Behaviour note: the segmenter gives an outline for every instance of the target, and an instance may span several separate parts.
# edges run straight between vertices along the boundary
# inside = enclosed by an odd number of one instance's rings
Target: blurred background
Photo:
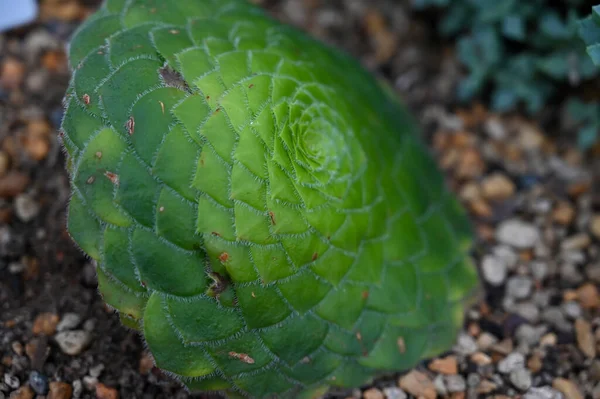
[[[469,311],[467,322],[455,348],[444,356],[357,390],[330,393],[330,398],[481,398],[569,399],[600,398],[600,294],[600,165],[600,67],[593,64],[579,31],[579,22],[598,1],[552,0],[253,0],[278,18],[354,55],[372,72],[389,82],[421,123],[423,134],[453,189],[469,211],[478,234],[477,259],[486,293],[484,300]],[[0,0],[0,398],[106,398],[187,398],[191,396],[156,369],[136,334],[120,326],[117,316],[104,306],[97,292],[94,267],[73,244],[65,231],[65,210],[70,194],[60,141],[61,101],[70,78],[65,46],[74,30],[100,4],[100,0]]]

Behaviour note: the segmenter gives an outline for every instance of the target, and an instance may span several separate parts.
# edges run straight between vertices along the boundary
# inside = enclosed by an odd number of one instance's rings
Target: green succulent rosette
[[[77,245],[97,263],[99,290],[107,304],[117,310],[124,324],[140,331],[158,366],[177,378],[192,391],[221,391],[234,396],[296,398],[317,396],[331,387],[356,387],[381,374],[411,368],[421,360],[450,349],[461,326],[466,303],[478,286],[477,272],[468,255],[473,240],[469,221],[419,137],[415,122],[393,94],[351,58],[268,16],[261,8],[241,0],[109,0],[76,31],[68,50],[73,76],[65,98],[66,109],[62,131],[72,189],[67,228]]]

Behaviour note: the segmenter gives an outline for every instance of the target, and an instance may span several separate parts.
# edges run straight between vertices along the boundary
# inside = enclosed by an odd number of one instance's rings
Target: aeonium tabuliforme
[[[418,136],[418,129],[409,114],[390,92],[353,59],[270,17],[260,8],[242,0],[109,0],[77,30],[68,48],[73,77],[65,98],[66,111],[62,128],[73,192],[68,211],[68,230],[79,247],[97,263],[98,287],[106,303],[117,310],[124,324],[140,331],[158,366],[180,380],[192,391],[224,391],[231,396],[311,398],[332,386],[356,387],[383,373],[411,368],[420,360],[450,348],[461,325],[467,300],[478,287],[477,274],[468,255],[473,238],[469,222]]]

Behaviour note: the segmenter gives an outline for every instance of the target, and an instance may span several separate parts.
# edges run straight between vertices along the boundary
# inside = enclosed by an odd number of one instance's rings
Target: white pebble
[[[512,219],[503,222],[499,225],[495,235],[498,241],[516,248],[523,249],[531,248],[540,240],[540,232],[534,225],[517,219]]]
[[[77,327],[81,321],[81,317],[78,314],[74,313],[67,313],[65,314],[64,314],[59,323],[57,326],[57,331],[62,332],[60,331],[71,330]]]
[[[505,281],[507,273],[507,268],[505,263],[496,257],[491,255],[486,255],[482,261],[482,273],[485,281],[492,285],[497,286],[501,285]]]
[[[71,331],[64,331],[57,334],[55,338],[61,349],[65,353],[69,355],[77,355],[81,353],[87,346],[91,341],[91,335],[87,331],[81,330],[75,330]]]
[[[502,373],[507,374],[513,371],[524,367],[525,363],[525,359],[523,354],[517,352],[513,352],[503,359],[498,363],[498,371]]]

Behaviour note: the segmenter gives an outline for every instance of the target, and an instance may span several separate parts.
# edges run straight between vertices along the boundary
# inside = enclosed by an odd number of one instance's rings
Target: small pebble
[[[48,336],[54,335],[57,326],[59,321],[59,316],[53,313],[49,312],[45,312],[38,315],[34,321],[32,331],[36,335],[40,335],[40,334]]]
[[[107,386],[101,383],[97,383],[95,388],[96,394],[97,399],[118,399],[119,395],[116,389]]]
[[[29,377],[29,384],[36,393],[40,395],[44,395],[48,392],[49,388],[49,382],[47,377],[37,371],[32,371]]]
[[[528,297],[531,293],[532,288],[533,284],[531,279],[526,276],[515,276],[508,279],[506,293],[508,296],[517,299],[524,299]]]
[[[73,393],[73,389],[71,385],[65,382],[54,381],[50,383],[49,392],[47,399],[71,399]]]
[[[569,237],[563,240],[561,244],[561,250],[566,251],[581,249],[587,248],[591,244],[591,240],[588,234],[584,233],[582,233]]]
[[[592,328],[589,322],[581,318],[580,318],[575,321],[575,329],[577,340],[578,345],[581,351],[589,358],[594,358],[596,355],[596,343],[595,338],[592,332]]]
[[[477,389],[477,393],[482,394],[487,394],[492,392],[498,388],[497,384],[491,381],[487,380],[483,380],[478,386]]]
[[[503,243],[519,249],[525,249],[532,248],[537,243],[540,238],[540,232],[536,227],[529,223],[516,219],[512,219],[501,222],[496,231],[496,237],[499,242]]]
[[[549,270],[548,264],[546,262],[540,261],[533,261],[529,264],[529,268],[534,279],[538,281],[543,281],[547,278]]]
[[[67,313],[62,316],[62,317],[60,321],[57,326],[57,331],[62,332],[60,331],[71,330],[75,328],[79,325],[81,321],[81,317],[78,314],[74,313]]]
[[[554,221],[562,225],[566,226],[571,224],[574,219],[575,215],[575,211],[574,207],[567,202],[561,202],[554,208],[552,216]]]
[[[536,328],[528,324],[524,324],[520,326],[516,329],[515,337],[518,342],[527,344],[532,346],[539,342],[540,339],[545,332],[546,328],[545,326],[541,326]]]
[[[550,387],[544,386],[546,387],[531,388],[524,394],[523,399],[562,399],[562,395],[557,391]]]
[[[525,391],[531,387],[532,383],[532,377],[530,371],[524,368],[520,368],[512,371],[509,376],[511,382],[518,390]]]
[[[407,395],[402,389],[395,387],[388,387],[383,389],[385,397],[388,399],[407,399]]]
[[[9,399],[33,399],[35,395],[34,391],[28,386],[24,386],[22,387],[21,387],[17,390],[11,393]]]
[[[429,365],[429,369],[434,372],[443,374],[452,375],[458,373],[458,364],[457,360],[455,356],[446,356],[448,357],[434,359]]]
[[[531,323],[536,324],[539,319],[540,312],[537,306],[529,301],[524,303],[520,303],[514,306],[514,310],[516,313]]]
[[[83,385],[81,380],[76,380],[72,382],[73,392],[73,397],[76,398],[80,398],[83,392]]]
[[[563,311],[567,317],[571,319],[575,319],[579,318],[582,314],[582,310],[580,305],[577,302],[573,301],[568,301],[564,303],[563,302],[562,307]]]
[[[561,309],[557,307],[549,307],[542,311],[542,319],[556,328],[564,332],[568,332],[572,330],[571,324],[569,323]]]
[[[492,285],[497,286],[503,284],[506,278],[507,274],[507,267],[505,263],[494,256],[490,255],[486,255],[482,260],[482,271],[483,277],[485,281]]]
[[[465,333],[461,333],[458,338],[457,343],[455,347],[455,351],[459,353],[459,354],[468,355],[472,354],[476,352],[478,348],[474,338],[469,335]]]
[[[471,361],[480,366],[488,365],[492,363],[492,361],[491,357],[486,354],[482,352],[477,352],[472,355],[471,356]]]
[[[562,393],[565,397],[565,399],[584,399],[584,397],[580,391],[576,384],[569,380],[562,378],[556,378],[553,382],[553,388]]]
[[[426,374],[415,370],[413,370],[400,378],[399,383],[400,388],[412,395],[426,399],[436,399],[437,395],[437,392],[434,384]]]
[[[385,399],[383,392],[376,388],[370,388],[364,392],[362,397],[365,399]]]
[[[105,367],[104,364],[101,363],[93,367],[89,370],[89,375],[96,378],[100,376]]]
[[[479,349],[484,351],[490,348],[490,347],[498,342],[498,339],[493,335],[489,333],[485,332],[484,332],[479,335],[479,336],[476,344]]]
[[[578,301],[583,308],[587,309],[600,307],[600,296],[597,289],[595,285],[590,283],[587,283],[582,286],[576,290]]]
[[[514,195],[516,188],[515,183],[505,175],[500,173],[495,173],[486,177],[481,184],[483,196],[488,200],[497,201],[502,201],[507,199]]]
[[[451,393],[462,392],[466,390],[466,384],[465,380],[462,375],[458,374],[454,375],[447,375],[444,377],[446,389]]]
[[[26,194],[20,194],[14,199],[15,212],[18,218],[24,222],[29,222],[35,218],[38,214],[40,209],[39,205],[30,195]]]
[[[19,388],[20,384],[20,382],[19,378],[11,374],[5,372],[4,377],[4,383],[10,388],[15,389]]]
[[[525,359],[523,354],[517,352],[513,352],[503,359],[498,363],[498,371],[504,374],[508,374],[515,370],[525,368]]]
[[[61,349],[65,353],[69,355],[78,355],[88,346],[91,341],[91,337],[90,333],[84,330],[74,330],[72,331],[64,331],[57,334],[55,338]]]

